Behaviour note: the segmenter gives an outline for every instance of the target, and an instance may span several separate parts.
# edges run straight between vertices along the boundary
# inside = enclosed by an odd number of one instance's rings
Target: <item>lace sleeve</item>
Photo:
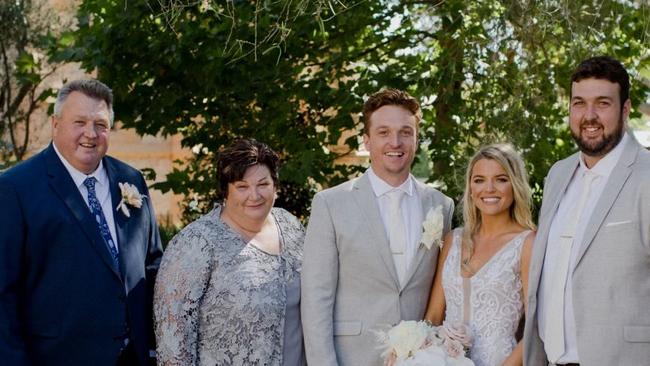
[[[198,308],[207,287],[212,270],[213,254],[211,248],[201,230],[193,230],[191,224],[173,239],[165,251],[155,285],[154,302],[155,330],[157,345],[157,359],[159,365],[196,365],[197,359],[198,317],[199,313]]]

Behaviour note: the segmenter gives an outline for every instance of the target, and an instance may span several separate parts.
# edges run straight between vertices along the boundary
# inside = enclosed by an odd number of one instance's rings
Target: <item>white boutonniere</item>
[[[423,230],[421,238],[421,244],[426,246],[430,250],[432,246],[435,242],[440,248],[442,245],[442,236],[444,225],[444,218],[442,212],[442,205],[437,205],[439,206],[430,208],[423,222]]]
[[[120,188],[122,197],[120,202],[116,208],[117,210],[121,210],[125,216],[130,217],[130,212],[127,205],[132,206],[136,208],[141,208],[143,199],[147,197],[141,194],[138,190],[136,186],[128,183],[118,183]]]

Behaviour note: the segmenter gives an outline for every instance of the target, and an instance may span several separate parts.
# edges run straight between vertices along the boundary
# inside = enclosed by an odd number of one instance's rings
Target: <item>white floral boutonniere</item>
[[[138,190],[136,186],[128,183],[118,183],[120,188],[122,197],[120,202],[116,208],[117,210],[121,210],[126,217],[130,217],[130,212],[127,206],[128,205],[132,206],[136,208],[141,208],[143,199],[147,197],[141,194]]]
[[[442,212],[442,205],[437,205],[439,206],[430,208],[423,222],[423,232],[421,238],[421,244],[426,246],[430,250],[432,246],[435,242],[440,248],[442,245],[442,236],[444,225],[444,218]]]

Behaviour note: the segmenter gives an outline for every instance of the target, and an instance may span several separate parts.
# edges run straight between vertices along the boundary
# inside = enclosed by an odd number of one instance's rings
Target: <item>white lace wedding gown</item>
[[[446,322],[467,324],[472,331],[473,343],[468,356],[477,366],[500,366],[516,345],[515,334],[523,311],[522,284],[520,276],[520,257],[522,245],[529,231],[522,232],[506,244],[470,278],[462,278],[461,273],[461,248],[462,228],[456,228],[453,233],[452,247],[444,264],[442,281],[446,302]]]

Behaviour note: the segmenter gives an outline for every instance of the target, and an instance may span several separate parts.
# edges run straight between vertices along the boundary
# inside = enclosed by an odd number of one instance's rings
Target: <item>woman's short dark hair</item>
[[[248,168],[258,164],[266,166],[269,170],[275,187],[277,187],[279,180],[278,169],[279,157],[269,146],[252,138],[241,138],[236,140],[230,145],[220,152],[217,161],[217,175],[219,182],[219,190],[218,195],[221,199],[226,197],[228,190],[228,184],[242,180]]]

